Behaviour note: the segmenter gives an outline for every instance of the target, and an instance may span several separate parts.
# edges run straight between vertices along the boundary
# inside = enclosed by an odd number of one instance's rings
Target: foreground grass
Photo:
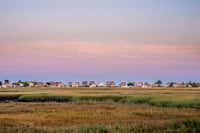
[[[0,132],[2,133],[6,132],[5,133],[9,132],[10,133],[27,133],[25,132],[34,133],[77,133],[152,133],[150,132],[159,133],[196,133],[200,132],[200,122],[195,120],[189,119],[186,120],[184,120],[177,122],[171,124],[166,127],[160,128],[152,126],[138,126],[132,127],[123,125],[119,125],[107,127],[103,125],[84,126],[83,126],[76,128],[52,128],[54,129],[44,128],[27,127],[23,127],[5,128],[1,128],[0,126]]]
[[[0,103],[0,133],[7,132],[70,132],[74,133],[79,132],[92,132],[101,133],[108,132],[112,133],[117,132],[164,132],[173,132],[192,131],[199,132],[199,128],[200,112],[198,109],[189,109],[167,108],[144,106],[115,105],[83,105],[60,103]]]
[[[9,89],[0,89],[0,133],[19,133],[24,132],[37,133],[43,133],[50,132],[54,133],[58,132],[87,133],[115,133],[144,132],[162,132],[171,133],[176,132],[180,133],[189,132],[195,133],[200,132],[200,89],[181,89],[162,89],[158,88],[152,89],[130,89],[108,88],[88,89],[90,88],[21,88],[14,88]]]

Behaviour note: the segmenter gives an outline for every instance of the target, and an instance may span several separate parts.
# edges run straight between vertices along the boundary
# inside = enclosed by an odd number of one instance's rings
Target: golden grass
[[[169,108],[167,107],[159,107],[147,105],[125,104],[99,104],[95,103],[91,105],[87,105],[75,103],[66,103],[48,102],[44,103],[34,102],[36,103],[12,102],[8,103],[2,102],[0,105],[0,126],[2,129],[7,128],[11,129],[15,127],[36,127],[53,128],[57,129],[64,127],[80,127],[84,125],[102,125],[110,127],[120,124],[131,126],[136,126],[140,125],[161,127],[165,127],[176,121],[180,121],[186,119],[195,119],[200,121],[200,112],[199,108],[191,108],[188,105],[187,108],[177,108],[173,106]],[[70,96],[114,96],[130,96],[133,98],[141,97],[142,98],[149,97],[153,97],[153,100],[158,100],[154,103],[159,103],[159,101],[180,102],[186,103],[195,101],[200,99],[200,88],[155,88],[151,89],[135,88],[8,88],[4,89],[0,88],[0,95],[20,94],[23,95],[41,95]]]
[[[119,106],[115,105],[75,105],[60,103],[0,103],[0,125],[5,127],[10,126],[10,127],[19,126],[25,126],[23,125],[38,127],[66,127],[86,125],[100,124],[107,125],[114,125],[124,123],[122,124],[136,125],[140,124],[151,125],[164,126],[176,120],[180,120],[190,118],[200,119],[200,111],[195,109],[186,109],[168,108],[164,108],[144,106],[127,106],[123,105]]]
[[[190,95],[200,95],[200,89],[198,88],[150,88],[152,89],[146,88],[1,88],[0,91],[0,95],[7,94],[46,94],[65,95],[73,95],[71,96],[78,95],[84,95],[88,96],[99,95],[124,95],[128,96],[141,95],[156,95],[154,94],[161,95],[169,95],[176,94],[185,95],[183,94]]]

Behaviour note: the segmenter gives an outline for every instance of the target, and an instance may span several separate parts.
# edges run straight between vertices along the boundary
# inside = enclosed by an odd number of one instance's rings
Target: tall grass
[[[4,127],[0,126],[0,132],[2,133],[6,133],[10,132],[15,133],[27,133],[25,132],[34,133],[164,133],[199,133],[200,131],[200,122],[196,120],[192,119],[185,119],[187,120],[178,121],[168,125],[166,127],[148,126],[142,125],[138,126],[120,125],[110,126],[100,125],[82,126],[75,128],[65,128],[63,127],[57,128],[35,127],[29,127],[25,126],[19,127]]]

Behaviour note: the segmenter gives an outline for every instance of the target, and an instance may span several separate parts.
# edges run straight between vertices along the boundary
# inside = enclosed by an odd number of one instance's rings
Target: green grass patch
[[[22,94],[6,94],[4,95],[0,95],[0,101],[4,101],[8,100],[17,101],[18,99],[21,95]]]
[[[35,95],[23,95],[18,98],[18,101],[23,102],[71,102],[72,96],[64,96],[50,95],[42,94],[39,94]]]
[[[199,109],[200,107],[200,98],[196,97],[187,99],[184,99],[184,97],[178,98],[181,96],[177,96],[177,100],[175,96],[159,96],[155,95],[137,96],[129,96],[111,95],[107,95],[87,96],[69,96],[61,95],[41,94],[34,94],[30,95],[26,94],[25,95],[17,94],[7,94],[5,95],[0,95],[0,101],[13,100],[13,101],[26,102],[63,102],[75,104],[108,104],[137,105],[144,105],[162,107],[168,107],[187,108],[195,108]]]

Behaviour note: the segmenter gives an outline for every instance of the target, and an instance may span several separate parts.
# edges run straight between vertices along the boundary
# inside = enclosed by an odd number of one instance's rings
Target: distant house
[[[71,87],[73,86],[73,82],[68,82],[68,85],[66,86]]]
[[[143,88],[151,88],[152,87],[151,83],[147,82],[145,82],[142,87]]]
[[[48,86],[53,88],[57,87],[57,83],[52,81],[51,82],[47,82],[47,84]]]
[[[56,87],[65,87],[65,84],[62,82],[56,82]]]
[[[19,87],[23,87],[25,85],[22,83],[18,83],[19,85]]]
[[[152,84],[152,87],[159,87],[160,85],[156,83]]]
[[[200,82],[197,82],[197,86],[200,87]]]
[[[36,84],[35,82],[35,87],[45,87],[45,83],[41,82],[37,82]]]
[[[82,87],[88,87],[89,85],[88,86],[88,81],[82,81]]]
[[[92,84],[88,86],[91,88],[94,88],[98,86],[96,84]]]
[[[12,83],[12,86],[13,88],[20,87],[19,83]]]
[[[31,82],[27,82],[29,83],[29,87],[34,87],[35,86],[33,82],[29,81]]]
[[[74,82],[76,83],[72,84],[72,87],[80,87],[80,82]]]
[[[135,81],[134,86],[138,88],[142,88],[143,86],[143,82],[136,82]]]
[[[95,81],[89,81],[89,86],[94,85],[96,85]]]
[[[0,87],[5,88],[11,88],[12,87],[12,83],[8,83],[10,84],[2,84],[2,86]]]
[[[4,84],[2,84],[2,88],[8,88],[8,86]]]
[[[107,81],[106,84],[107,87],[114,87],[115,86],[115,82],[113,81]]]
[[[97,83],[96,85],[95,81],[89,81],[89,87],[92,88],[97,87]]]
[[[127,86],[126,82],[121,82],[119,85],[119,87],[123,87],[121,88],[127,87]]]
[[[104,83],[100,82],[97,84],[97,87],[105,87]]]
[[[11,88],[12,87],[12,83],[8,80],[4,80],[4,84],[3,82],[1,86],[3,87],[1,88]]]
[[[181,87],[185,87],[185,85],[181,83],[177,83],[175,82],[173,83],[173,87],[177,88]]]
[[[166,82],[166,87],[173,87],[177,88],[182,87],[186,87],[187,84],[183,83],[169,82],[167,84]]]

